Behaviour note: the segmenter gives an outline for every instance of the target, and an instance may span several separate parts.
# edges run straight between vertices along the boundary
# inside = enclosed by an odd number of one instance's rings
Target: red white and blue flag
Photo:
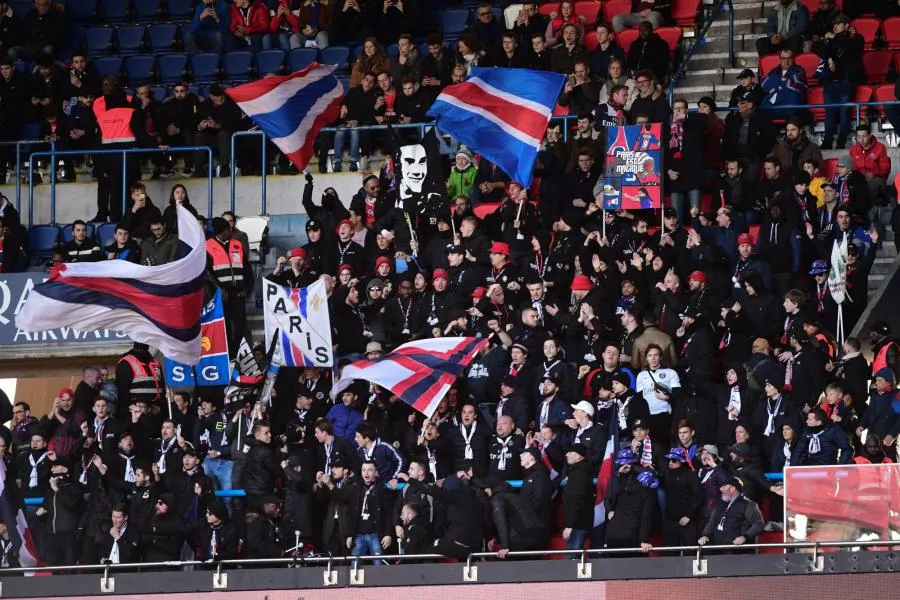
[[[178,260],[163,265],[147,266],[119,260],[106,262],[64,264],[54,269],[47,281],[34,287],[16,317],[16,325],[20,330],[32,332],[70,326],[81,331],[107,329],[127,334],[132,340],[158,348],[165,356],[186,364],[198,364],[201,349],[200,316],[203,305],[203,278],[206,267],[205,234],[190,211],[177,206],[179,241]]]
[[[378,385],[392,392],[408,405],[430,418],[448,391],[469,365],[478,352],[488,344],[488,339],[443,337],[415,341],[404,344],[382,358],[359,361],[347,366],[342,370],[341,378],[335,385],[332,392],[335,397],[355,380],[364,380]]]
[[[300,171],[305,169],[313,153],[315,139],[322,127],[338,118],[343,97],[343,86],[333,74],[336,65],[321,65],[314,62],[305,68],[290,75],[264,78],[226,90],[228,95]]]
[[[619,438],[619,433],[615,417],[610,427],[602,461],[597,480],[593,527],[596,528],[604,525],[606,521],[605,504],[605,497],[615,469],[614,461],[617,450],[617,442]]]
[[[548,124],[565,80],[564,74],[533,70],[475,67],[465,82],[445,87],[427,114],[435,119],[438,128],[495,164],[513,179],[526,187],[531,185],[533,168]]]
[[[15,490],[6,488],[7,470],[5,462],[0,459],[0,516],[6,525],[12,547],[17,553],[21,567],[33,567],[43,565],[40,561],[30,529],[23,512],[18,506]]]

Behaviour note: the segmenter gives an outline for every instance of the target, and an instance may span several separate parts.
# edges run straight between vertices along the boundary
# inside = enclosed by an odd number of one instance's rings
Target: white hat
[[[595,412],[594,406],[587,401],[583,400],[576,404],[570,406],[575,410],[581,410],[585,412],[590,416],[593,417]]]

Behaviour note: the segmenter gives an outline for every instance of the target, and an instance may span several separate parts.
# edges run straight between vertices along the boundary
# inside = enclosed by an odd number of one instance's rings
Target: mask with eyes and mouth
[[[423,186],[428,175],[428,158],[424,146],[420,144],[414,144],[400,147],[399,152],[400,170],[402,180],[400,186],[401,196],[405,198],[415,194],[421,194],[423,190]]]

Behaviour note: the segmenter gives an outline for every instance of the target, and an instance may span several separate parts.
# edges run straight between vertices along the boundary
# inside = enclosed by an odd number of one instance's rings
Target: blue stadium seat
[[[217,78],[220,58],[218,54],[214,53],[198,53],[191,56],[190,60],[192,76],[194,81],[204,83],[214,82]]]
[[[469,11],[464,9],[458,9],[454,10],[447,10],[441,13],[441,25],[445,41],[456,41],[465,31],[469,16]]]
[[[396,59],[399,55],[399,45],[395,43],[390,45],[385,48],[385,53],[390,57]]]
[[[195,0],[167,0],[167,12],[170,19],[179,20],[189,20],[193,18]]]
[[[130,0],[100,0],[98,13],[101,18],[107,22],[114,23],[118,23],[127,22],[130,10]]]
[[[168,94],[169,93],[167,88],[163,86],[152,86],[150,89],[152,95],[156,102],[160,103],[164,101]]]
[[[55,225],[37,225],[29,228],[27,236],[28,238],[28,246],[33,259],[39,261],[43,261],[52,257],[52,254],[56,247],[60,236],[60,228]]]
[[[92,61],[98,74],[101,78],[109,75],[120,76],[122,68],[122,59],[118,57],[101,57]]]
[[[172,84],[184,80],[187,68],[188,58],[186,54],[166,54],[158,57],[158,69],[160,82],[166,84]]]
[[[134,0],[134,16],[137,22],[151,22],[157,20],[161,15],[161,0]]]
[[[224,78],[233,81],[247,81],[250,77],[250,70],[253,59],[253,54],[249,51],[232,51],[225,55],[223,61]]]
[[[190,84],[188,87],[188,91],[193,94],[201,98],[205,98],[207,95],[206,90],[206,86]]]
[[[148,30],[148,35],[152,52],[156,53],[167,52],[172,52],[175,48],[179,27],[178,25],[168,23],[152,24]]]
[[[73,239],[72,224],[68,224],[63,227],[61,231],[61,237],[63,243],[67,243]],[[93,237],[95,227],[94,223],[86,223],[87,234],[88,238]]]
[[[12,9],[15,15],[20,18],[24,18],[24,17],[33,6],[33,0],[9,0],[7,2]]]
[[[152,55],[136,55],[125,58],[125,69],[128,82],[132,85],[136,85],[150,82],[153,78],[154,69],[156,62],[156,57]]]
[[[97,239],[102,248],[105,248],[113,243],[115,236],[115,230],[118,224],[116,223],[103,223],[98,226],[96,231]]]
[[[323,64],[332,65],[337,65],[341,71],[346,71],[348,68],[348,64],[350,53],[350,48],[345,46],[330,46],[319,52],[319,62]]]
[[[255,69],[257,74],[261,76],[272,73],[280,75],[283,71],[285,60],[285,51],[278,49],[271,49],[269,50],[263,50],[258,53],[256,57]]]
[[[90,27],[85,32],[84,38],[86,51],[91,56],[104,56],[110,54],[112,50],[112,44],[114,32],[113,28],[101,27]]]
[[[68,2],[65,11],[67,16],[72,22],[79,23],[85,23],[93,21],[95,17],[97,8],[97,0],[77,0],[73,2]]]
[[[141,53],[143,49],[146,32],[146,28],[142,26],[124,26],[116,29],[116,39],[119,55],[132,55]]]
[[[313,62],[317,60],[318,50],[311,48],[298,48],[291,51],[289,56],[290,68],[292,72],[301,70]]]

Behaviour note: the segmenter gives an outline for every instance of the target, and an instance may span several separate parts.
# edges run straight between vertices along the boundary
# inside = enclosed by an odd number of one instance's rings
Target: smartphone
[[[574,87],[576,84],[576,82],[574,74],[569,74],[567,77],[568,83],[569,85]]]

